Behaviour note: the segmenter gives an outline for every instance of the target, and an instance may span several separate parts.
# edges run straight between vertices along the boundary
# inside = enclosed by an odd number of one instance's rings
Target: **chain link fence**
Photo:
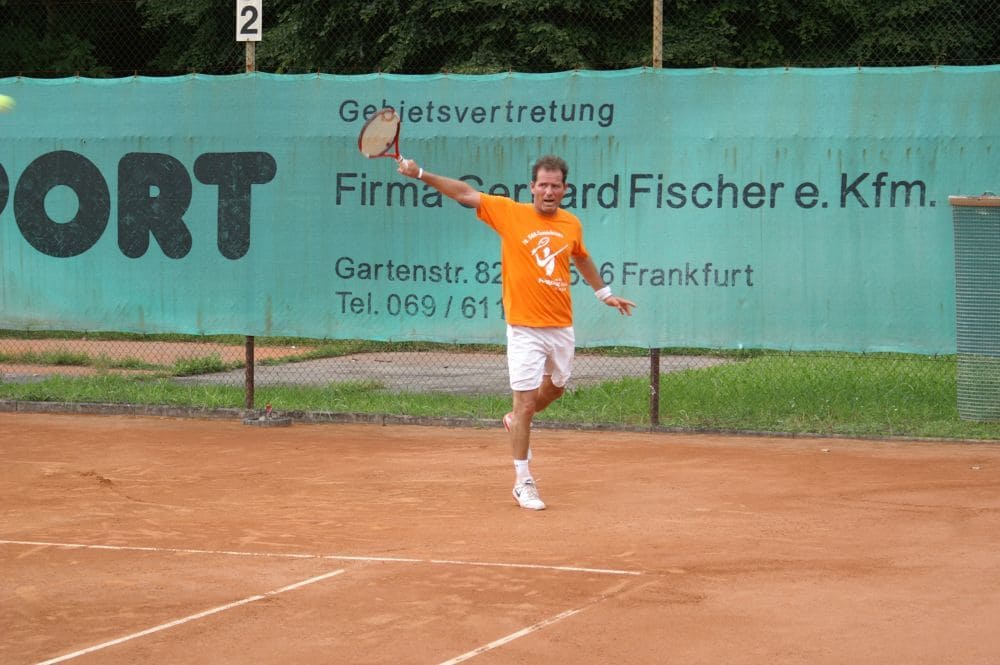
[[[504,348],[421,343],[387,343],[359,340],[276,339],[229,337],[142,336],[138,335],[0,331],[0,400],[85,402],[260,409],[270,403],[283,412],[411,415],[482,420],[498,419],[510,407]],[[579,348],[569,392],[540,418],[565,424],[695,430],[798,432],[834,434],[953,436],[949,423],[956,420],[956,357],[832,352],[803,353],[769,350]],[[996,438],[1000,430],[989,425],[967,436]]]
[[[264,0],[261,24],[264,38],[255,49],[256,70],[268,72],[358,74],[378,71],[406,74],[438,73],[547,72],[580,69],[608,70],[643,66],[690,67],[792,67],[958,65],[982,65],[1000,62],[1000,2],[996,0],[884,0],[873,2],[814,0],[712,0],[701,2],[658,0],[606,0],[602,2],[510,0],[504,3],[451,0],[415,0],[411,2]],[[235,3],[212,0],[0,0],[0,75],[37,77],[208,74],[234,74],[246,68],[245,46],[235,41]]]
[[[392,3],[263,0],[263,39],[253,51],[256,70],[279,73],[484,73],[502,71],[542,72],[660,66],[672,68],[984,65],[1000,63],[1000,0],[843,2],[775,0],[686,2],[636,0],[471,2],[432,0]],[[305,410],[409,413],[408,394],[431,393],[470,398],[441,407],[471,418],[498,418],[509,406],[503,348],[317,340],[172,337],[80,332],[0,331],[0,398],[116,402],[136,400],[126,382],[150,379],[154,402],[233,406],[233,398],[213,391],[223,387],[241,393],[247,407],[280,400]],[[834,412],[853,412],[881,434],[906,432],[906,420],[936,422],[955,418],[955,357],[701,349],[581,349],[574,374],[573,391],[592,391],[596,402],[614,405],[630,394],[643,408],[628,414],[609,407],[583,418],[571,412],[564,419],[603,424],[693,428],[852,433],[831,424]],[[234,3],[209,0],[0,0],[0,76],[53,77],[112,77],[242,73],[247,67],[247,49],[234,39]]]

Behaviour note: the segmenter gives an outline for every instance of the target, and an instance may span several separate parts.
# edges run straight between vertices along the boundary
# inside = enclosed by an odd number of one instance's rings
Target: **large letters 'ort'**
[[[40,156],[28,165],[18,182],[14,194],[14,212],[17,225],[26,241],[43,254],[61,258],[76,256],[90,249],[103,234],[110,216],[110,199],[108,185],[99,169],[85,157],[72,151],[54,151]],[[184,257],[192,247],[192,236],[182,218],[190,203],[193,188],[187,170],[175,157],[159,153],[128,153],[119,160],[118,225],[119,249],[130,258],[142,257],[148,249],[150,234],[154,237],[166,256],[176,259]],[[218,185],[217,239],[219,252],[228,259],[240,259],[250,249],[251,185],[269,183],[277,173],[276,162],[270,154],[261,152],[207,153],[195,159],[194,172],[200,183]],[[60,185],[70,187],[78,198],[78,210],[74,218],[63,224],[52,220],[45,209],[45,198],[52,189]],[[9,193],[9,181],[5,170],[0,165],[0,212],[6,205]]]

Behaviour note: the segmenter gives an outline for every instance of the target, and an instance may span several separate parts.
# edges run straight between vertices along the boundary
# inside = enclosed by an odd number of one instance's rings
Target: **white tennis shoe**
[[[514,486],[512,494],[514,499],[521,508],[533,510],[544,510],[546,507],[544,503],[540,498],[538,491],[533,479],[529,479],[521,483],[519,483]]]

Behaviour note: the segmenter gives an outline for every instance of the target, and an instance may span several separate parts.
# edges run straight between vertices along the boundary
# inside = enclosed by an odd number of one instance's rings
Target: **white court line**
[[[184,548],[168,548],[71,543],[40,541],[0,540],[0,545],[14,545],[47,546],[63,548],[170,553],[283,558],[305,559],[314,558],[341,561],[404,563],[425,563],[470,566],[515,568],[611,575],[623,575],[634,576],[643,575],[640,571],[531,564],[433,559],[428,560],[414,558],[363,556],[330,555],[295,553],[281,553],[194,549]]]
[[[76,543],[68,543],[41,541],[0,540],[0,544],[40,546],[47,546],[71,549],[85,549],[166,553],[175,553],[275,558],[312,559],[325,559],[351,561],[391,562],[407,562],[418,563],[424,561],[420,559],[395,558],[389,557],[335,556],[328,555],[301,553],[262,552],[219,550],[209,550],[185,548],[171,548],[132,546],[122,546]]]
[[[38,663],[37,665],[50,665],[68,660],[131,640],[164,630],[217,613],[318,582],[343,573],[345,569],[341,569],[301,581],[263,594],[251,596],[238,601],[214,608],[119,638]]]
[[[617,594],[630,585],[629,581],[621,581],[603,593],[596,599],[584,607],[568,610],[504,637],[472,650],[440,664],[441,665],[454,665],[504,645],[559,621],[574,615],[605,600]],[[647,582],[645,586],[651,584]]]
[[[638,571],[633,571],[613,569],[604,569],[581,567],[559,566],[536,564],[481,562],[450,560],[441,560],[433,559],[428,562],[436,564],[495,567],[548,570],[553,571],[578,572],[614,575],[630,575],[637,576],[643,574]]]
[[[455,665],[486,652],[497,648],[561,620],[577,614],[585,608],[579,608],[566,611],[520,630],[506,636],[441,663],[440,665]]]

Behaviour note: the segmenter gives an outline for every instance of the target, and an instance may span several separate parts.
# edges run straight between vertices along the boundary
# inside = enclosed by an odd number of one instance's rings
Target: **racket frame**
[[[360,152],[369,159],[386,157],[394,159],[398,161],[401,157],[398,146],[401,127],[401,119],[396,111],[393,107],[385,107],[371,115],[362,127],[358,136],[358,147]],[[366,131],[374,124],[378,122],[385,122],[387,118],[394,118],[396,124],[394,137],[380,154],[368,154],[363,148],[364,139]]]

